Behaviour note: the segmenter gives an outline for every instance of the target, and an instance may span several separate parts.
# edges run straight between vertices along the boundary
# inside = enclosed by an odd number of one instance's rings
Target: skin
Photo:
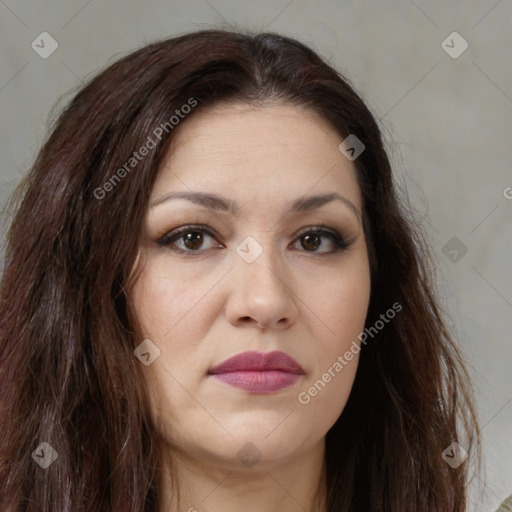
[[[178,511],[170,483],[177,482],[182,500],[181,511],[321,511],[325,487],[322,471],[326,433],[340,415],[349,396],[357,368],[358,354],[306,404],[299,403],[298,395],[312,386],[350,347],[364,327],[370,296],[370,271],[365,239],[361,221],[362,199],[354,165],[337,149],[343,139],[315,113],[290,104],[268,103],[262,106],[227,104],[199,111],[181,124],[152,191],[151,204],[170,192],[187,191],[215,193],[236,201],[241,210],[235,215],[222,211],[213,211],[184,199],[170,199],[149,207],[139,256],[140,272],[132,291],[132,301],[143,330],[142,335],[160,348],[160,356],[144,369],[151,394],[151,411],[160,437],[163,461],[160,511]],[[248,350],[268,351],[281,350],[295,359],[306,373],[289,387],[267,394],[252,393],[231,386],[207,374],[208,370],[232,356]],[[352,203],[353,207],[336,200],[310,211],[290,214],[288,209],[294,200],[335,191]],[[188,224],[207,224],[216,236],[205,233],[192,243],[182,236],[166,247],[156,243],[163,235]],[[348,248],[330,254],[337,246],[327,235],[309,240],[302,232],[320,225],[335,230],[351,243]],[[235,250],[250,235],[264,251],[250,264]],[[248,449],[260,460],[250,467],[236,455],[248,442],[257,447]],[[171,480],[170,455],[177,475]],[[174,253],[170,247],[178,247],[188,253]],[[245,246],[253,255],[256,246]]]

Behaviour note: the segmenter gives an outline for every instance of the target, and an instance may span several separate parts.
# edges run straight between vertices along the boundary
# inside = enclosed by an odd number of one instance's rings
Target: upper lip
[[[241,371],[281,371],[298,374],[303,374],[305,373],[301,366],[292,358],[283,352],[277,351],[264,353],[256,351],[248,351],[236,355],[226,360],[220,364],[210,369],[207,373],[214,374],[227,373]]]

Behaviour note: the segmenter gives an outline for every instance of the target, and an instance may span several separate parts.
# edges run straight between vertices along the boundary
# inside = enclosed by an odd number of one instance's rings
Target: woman
[[[9,232],[0,303],[1,397],[1,510],[92,511],[260,510],[458,512],[466,509],[469,466],[480,450],[467,372],[440,312],[428,250],[420,229],[398,197],[378,127],[370,112],[345,79],[300,42],[273,34],[248,35],[214,30],[192,33],[145,46],[111,65],[86,85],[62,113],[15,198],[16,213]]]

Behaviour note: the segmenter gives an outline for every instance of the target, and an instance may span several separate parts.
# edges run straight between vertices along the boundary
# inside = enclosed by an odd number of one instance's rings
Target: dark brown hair
[[[154,512],[158,495],[156,432],[149,418],[142,368],[133,351],[140,342],[135,313],[130,306],[128,280],[134,265],[152,186],[175,131],[200,109],[223,101],[248,103],[281,101],[313,109],[343,138],[354,133],[366,149],[354,162],[363,198],[364,228],[371,264],[371,294],[366,326],[372,326],[394,301],[404,307],[374,341],[362,348],[356,379],[346,407],[326,438],[327,511],[332,512],[461,512],[465,510],[469,462],[480,454],[475,413],[468,374],[443,317],[435,289],[434,270],[426,240],[407,203],[398,196],[378,124],[346,79],[300,42],[273,33],[253,34],[207,30],[152,43],[115,62],[87,83],[59,116],[33,166],[13,197],[15,213],[8,233],[0,296],[0,509],[51,511]],[[450,467],[440,455],[456,439],[469,451],[470,459],[457,468]],[[58,454],[58,460],[43,471],[30,455],[41,442],[48,442]],[[150,137],[156,143],[142,159],[126,164]],[[194,107],[175,124],[170,117],[186,103]],[[160,139],[156,140],[155,129],[164,126]]]

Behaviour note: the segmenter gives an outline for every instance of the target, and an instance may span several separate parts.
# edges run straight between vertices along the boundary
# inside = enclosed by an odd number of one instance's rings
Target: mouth
[[[283,352],[279,351],[264,353],[253,351],[249,351],[234,356],[209,370],[208,374],[229,385],[254,393],[271,393],[292,385],[305,373],[301,366],[292,358]]]

